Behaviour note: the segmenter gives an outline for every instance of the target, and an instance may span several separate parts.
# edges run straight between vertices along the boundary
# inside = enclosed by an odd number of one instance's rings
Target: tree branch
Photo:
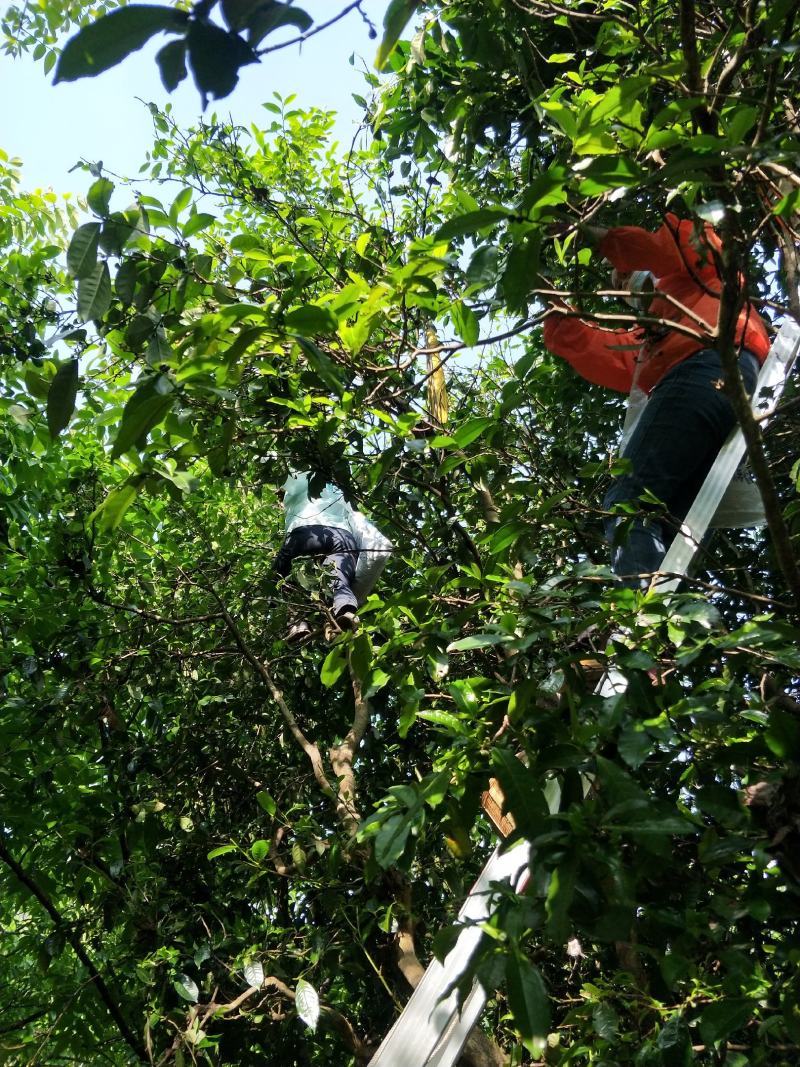
[[[87,953],[78,934],[64,919],[50,899],[34,879],[14,858],[8,850],[2,837],[0,837],[0,858],[12,872],[19,882],[31,893],[44,909],[57,929],[62,933],[77,957],[90,975],[92,983],[125,1041],[142,1062],[147,1062],[147,1056],[144,1048],[133,1032],[97,968]]]

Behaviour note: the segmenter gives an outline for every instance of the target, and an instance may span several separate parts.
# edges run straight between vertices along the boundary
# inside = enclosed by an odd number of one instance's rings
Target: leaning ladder
[[[434,959],[403,1010],[372,1059],[368,1067],[453,1067],[459,1057],[469,1034],[478,1021],[488,995],[477,980],[459,1006],[456,985],[464,973],[481,937],[481,925],[493,914],[496,884],[507,884],[522,893],[527,883],[530,849],[528,842],[522,842],[503,852],[501,844],[495,850],[466,899],[457,919],[462,929],[455,944],[442,963]],[[737,427],[726,441],[663,561],[662,571],[675,576],[657,586],[659,592],[673,592],[689,567],[725,491],[747,450],[742,432]],[[762,426],[774,411],[800,347],[800,325],[786,321],[778,334],[760,373],[751,405]],[[624,691],[628,683],[623,674],[612,666],[598,684],[597,693],[607,697]]]

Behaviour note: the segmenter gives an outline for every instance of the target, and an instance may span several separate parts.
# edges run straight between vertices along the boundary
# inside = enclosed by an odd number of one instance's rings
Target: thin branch
[[[12,872],[16,878],[42,906],[55,926],[63,935],[91,977],[92,982],[123,1038],[140,1060],[146,1062],[147,1056],[144,1048],[133,1032],[97,968],[87,953],[78,934],[64,918],[35,880],[15,859],[8,850],[4,841],[0,837],[0,858]]]

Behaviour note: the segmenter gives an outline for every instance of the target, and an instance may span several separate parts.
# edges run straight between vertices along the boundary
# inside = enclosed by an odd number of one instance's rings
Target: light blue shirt
[[[331,483],[326,484],[320,495],[312,499],[309,496],[309,477],[307,472],[289,476],[284,486],[285,533],[287,534],[297,527],[318,524],[347,530],[353,532],[351,519],[352,510],[345,500],[341,491]]]

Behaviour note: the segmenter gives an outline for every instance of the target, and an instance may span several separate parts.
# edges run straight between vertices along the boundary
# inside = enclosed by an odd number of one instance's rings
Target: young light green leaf
[[[383,23],[384,34],[375,59],[375,65],[378,70],[382,70],[391,54],[405,27],[422,0],[391,0],[384,16]]]
[[[199,212],[189,217],[182,229],[182,234],[184,238],[188,238],[205,229],[216,221],[216,216],[208,213]]]
[[[514,635],[505,633],[482,633],[460,639],[448,645],[446,651],[449,653],[460,652],[495,646],[501,644],[507,643],[514,640]]]
[[[110,274],[107,262],[96,263],[92,272],[81,278],[78,283],[78,291],[77,308],[80,318],[84,321],[101,319],[110,306],[112,293],[111,286]]]
[[[479,339],[479,325],[477,317],[470,307],[459,300],[451,307],[450,312],[454,328],[460,339],[469,347],[473,346]]]
[[[92,518],[98,518],[100,527],[104,532],[111,532],[119,526],[125,514],[137,498],[140,482],[128,482],[110,492],[98,509],[93,514]]]
[[[298,1015],[313,1032],[316,1028],[319,1018],[320,1008],[318,995],[313,986],[304,979],[299,979],[295,988],[295,1004]]]
[[[119,456],[145,436],[164,419],[174,400],[174,388],[169,378],[163,374],[147,378],[136,390],[125,406],[120,427],[112,451],[112,458]]]
[[[270,850],[270,842],[264,839],[259,839],[254,842],[250,849],[251,858],[256,862],[261,862],[268,854]]]
[[[50,385],[47,395],[47,422],[50,435],[54,440],[68,424],[74,410],[79,380],[79,373],[78,360],[74,359],[60,366]]]
[[[114,66],[130,54],[140,48],[155,34],[162,31],[181,32],[189,22],[189,13],[165,6],[143,4],[122,7],[89,23],[68,40],[57,63],[54,83],[94,76]]]
[[[212,860],[229,853],[237,850],[237,846],[233,843],[229,843],[218,847],[208,852],[207,857],[208,860]]]
[[[335,645],[328,654],[323,663],[320,674],[320,679],[323,685],[327,687],[333,686],[343,672],[346,666],[346,661],[344,649],[343,645]]]
[[[273,817],[277,809],[276,803],[272,796],[265,790],[261,790],[256,793],[256,799],[261,808]]]
[[[95,269],[97,261],[97,254],[101,229],[101,224],[97,222],[91,222],[82,225],[74,232],[67,251],[67,267],[71,274],[78,279],[85,277]]]

